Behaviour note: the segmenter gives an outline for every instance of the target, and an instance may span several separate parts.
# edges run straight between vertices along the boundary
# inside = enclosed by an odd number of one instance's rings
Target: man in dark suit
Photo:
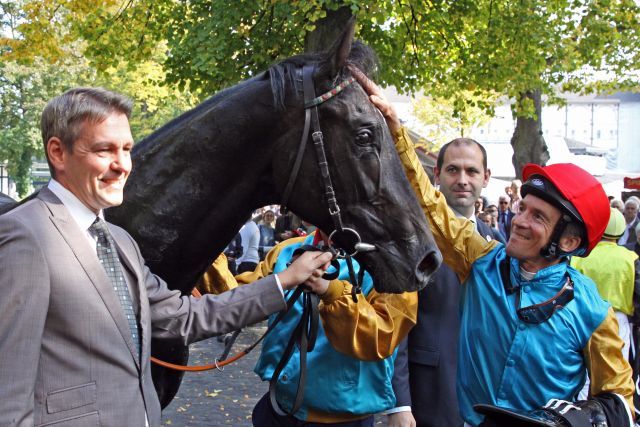
[[[148,270],[134,241],[126,231],[103,220],[102,210],[122,203],[123,188],[131,170],[130,152],[133,142],[128,119],[132,103],[123,96],[98,88],[76,88],[50,101],[43,112],[41,124],[44,146],[53,180],[36,197],[0,217],[0,314],[0,425],[5,426],[161,426],[161,409],[151,378],[150,345],[152,337],[185,344],[230,331],[259,320],[286,307],[281,291],[306,281],[313,274],[319,275],[331,256],[315,252],[300,258],[280,275],[274,275],[217,297],[206,296],[198,300],[181,296]]]
[[[510,200],[508,196],[504,195],[499,197],[498,208],[498,224],[499,230],[503,235],[507,241],[509,240],[511,227],[511,222],[515,214],[509,207],[510,203]]]
[[[393,381],[398,405],[389,416],[389,426],[411,426],[414,419],[418,426],[449,427],[463,426],[463,422],[459,414],[456,392],[456,374],[458,341],[460,324],[459,315],[459,301],[462,287],[455,273],[443,263],[428,285],[419,294],[417,325],[410,331],[407,341],[399,348]],[[436,183],[449,205],[459,217],[464,217],[475,223],[476,229],[483,237],[491,239],[494,235],[492,229],[474,216],[474,205],[482,190],[488,184],[491,173],[487,166],[487,158],[485,148],[473,139],[457,138],[444,145],[439,153],[434,171]]]
[[[504,234],[500,230],[498,222],[498,207],[494,204],[489,204],[485,209],[485,213],[489,214],[490,221],[489,226],[493,232],[494,236],[494,239],[499,241],[502,243],[506,244],[506,240]]]

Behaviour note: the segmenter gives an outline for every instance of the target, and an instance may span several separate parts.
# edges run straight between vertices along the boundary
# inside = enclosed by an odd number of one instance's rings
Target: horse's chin
[[[442,262],[442,257],[440,253],[432,248],[427,248],[421,256],[415,257],[414,261],[410,262],[400,259],[394,250],[389,251],[382,248],[375,252],[368,254],[362,254],[359,258],[362,263],[370,274],[371,274],[376,291],[382,293],[399,293],[417,291],[421,290],[427,285],[432,274],[434,274]]]

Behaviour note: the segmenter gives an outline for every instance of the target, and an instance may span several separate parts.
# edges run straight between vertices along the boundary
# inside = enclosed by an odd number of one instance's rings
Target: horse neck
[[[132,232],[152,270],[167,280],[172,288],[189,289],[214,258],[232,238],[254,209],[273,201],[275,197],[270,170],[272,151],[271,142],[278,119],[277,113],[271,105],[271,89],[268,81],[252,80],[224,91],[169,123],[137,145],[134,150],[134,169],[126,189],[125,202],[111,217]]]

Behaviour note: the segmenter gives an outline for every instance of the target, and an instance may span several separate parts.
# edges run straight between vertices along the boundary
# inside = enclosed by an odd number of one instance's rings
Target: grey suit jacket
[[[117,298],[90,242],[59,199],[45,187],[36,198],[0,217],[0,426],[144,426],[146,413],[151,427],[160,426],[161,410],[152,382],[150,368],[150,344],[152,336],[185,344],[229,331],[260,320],[286,306],[273,276],[216,297],[206,296],[198,300],[180,296],[179,291],[170,291],[164,282],[148,270],[136,244],[127,232],[117,226],[109,225],[130,284],[141,327],[142,341],[141,358],[137,360],[127,323]]]

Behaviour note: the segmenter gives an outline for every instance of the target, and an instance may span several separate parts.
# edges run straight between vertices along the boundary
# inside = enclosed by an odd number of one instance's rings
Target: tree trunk
[[[545,165],[550,158],[547,147],[543,137],[541,118],[541,92],[537,90],[524,92],[520,95],[519,104],[528,100],[533,101],[535,112],[535,118],[517,117],[516,122],[516,127],[511,142],[514,152],[512,160],[516,173],[517,178],[522,178],[522,169],[525,164],[530,163],[535,163],[541,165]]]
[[[316,22],[316,27],[314,31],[306,34],[305,41],[305,52],[313,52],[324,51],[331,47],[334,42],[342,35],[348,21],[352,16],[351,8],[344,6],[336,10],[328,10],[325,18],[323,18]]]

